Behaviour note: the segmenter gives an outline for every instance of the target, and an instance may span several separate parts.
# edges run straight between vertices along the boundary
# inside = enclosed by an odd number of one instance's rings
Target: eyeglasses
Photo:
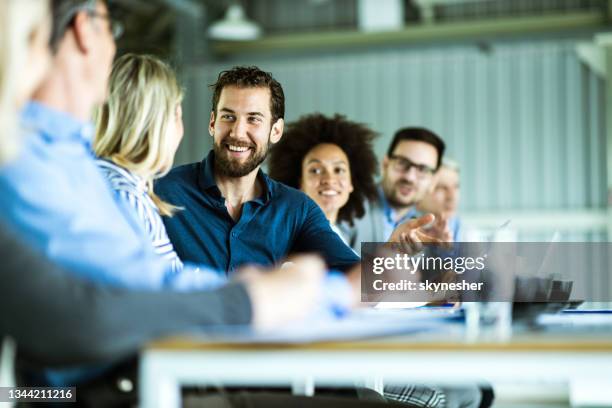
[[[392,155],[388,158],[391,160],[393,169],[399,172],[408,173],[413,167],[415,170],[418,178],[422,179],[431,176],[435,171],[435,169],[423,164],[418,164],[405,157],[397,155]]]
[[[105,19],[109,21],[110,30],[113,37],[116,41],[124,33],[123,25],[119,22],[111,18],[109,14],[102,14],[97,12],[95,8],[96,0],[90,0],[85,4],[77,4],[75,5],[71,2],[65,2],[64,7],[58,11],[57,24],[54,22],[57,27],[51,40],[51,44],[54,50],[57,51],[57,45],[69,27],[70,27],[74,24],[76,15],[83,10],[89,17],[93,18],[97,17]]]
[[[122,23],[118,21],[113,19],[110,15],[106,14],[102,14],[92,10],[86,10],[88,15],[93,18],[100,18],[108,21],[110,25],[110,29],[113,37],[116,41],[121,37],[124,31],[124,28]]]

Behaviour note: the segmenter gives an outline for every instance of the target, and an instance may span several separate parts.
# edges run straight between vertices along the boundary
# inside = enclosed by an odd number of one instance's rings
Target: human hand
[[[319,256],[306,255],[292,258],[290,264],[258,275],[252,274],[246,282],[247,289],[251,300],[253,314],[252,325],[258,329],[270,329],[303,318],[315,308],[323,289],[323,283],[326,272],[325,264]]]
[[[453,243],[453,238],[452,233],[449,227],[449,215],[445,213],[435,214],[435,218],[434,222],[429,225],[424,227],[425,231],[427,231],[427,234],[438,239],[443,243],[448,245]]]
[[[236,272],[232,278],[235,281],[242,282],[247,283],[245,282],[250,282],[264,274],[265,270],[259,267],[249,265],[242,267]]]
[[[431,224],[435,221],[436,217],[431,213],[422,216],[418,218],[407,221],[397,226],[390,237],[388,242],[399,243],[401,244],[403,250],[412,255],[421,251],[422,249],[422,243],[443,243],[442,240],[426,232],[425,227]]]

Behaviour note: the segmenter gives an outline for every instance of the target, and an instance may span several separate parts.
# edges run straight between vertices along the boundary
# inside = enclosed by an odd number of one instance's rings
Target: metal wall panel
[[[248,16],[262,26],[265,33],[270,34],[352,29],[356,28],[358,24],[358,0],[328,0],[324,1],[306,0],[251,0],[243,3],[246,7]],[[551,14],[569,13],[579,11],[600,11],[605,12],[608,0],[466,0],[468,1],[440,2],[433,7],[435,21],[446,22],[451,22],[490,18],[502,18],[510,16],[529,16]],[[404,20],[409,24],[420,21],[422,12],[413,2],[406,0],[404,4],[405,13]]]
[[[357,20],[357,7],[356,0],[345,0],[323,1],[319,2],[313,1],[262,0],[244,2],[247,9],[247,15],[262,26],[266,34],[274,34],[298,31],[302,32],[337,29],[355,28]]]
[[[425,126],[439,133],[448,142],[448,154],[462,164],[462,209],[469,211],[605,208],[606,195],[602,81],[580,64],[575,52],[575,40],[543,40],[529,43],[504,43],[482,46],[460,45],[432,48],[394,48],[363,52],[260,58],[251,56],[198,67],[184,73],[188,91],[186,102],[187,136],[179,159],[184,162],[199,159],[211,145],[205,128],[210,109],[210,93],[204,85],[213,82],[219,71],[237,64],[255,64],[272,72],[283,85],[287,101],[287,121],[293,121],[301,115],[317,111],[327,114],[342,113],[351,119],[366,123],[382,134],[374,147],[381,158],[394,131],[403,126]]]

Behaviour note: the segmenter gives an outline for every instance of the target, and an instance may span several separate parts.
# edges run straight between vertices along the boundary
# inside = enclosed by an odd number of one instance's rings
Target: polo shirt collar
[[[207,190],[213,187],[217,187],[214,175],[214,153],[212,149],[207,156],[203,160],[201,166],[201,175],[199,179],[200,188],[203,190]]]
[[[214,150],[211,150],[201,163],[201,174],[199,178],[199,183],[200,187],[204,192],[214,187],[220,196],[220,192],[217,186],[214,173]],[[265,191],[263,195],[253,200],[255,202],[263,205],[272,199],[275,190],[273,182],[260,168],[258,172],[257,177],[263,184]]]
[[[21,115],[21,119],[25,128],[37,131],[40,134],[49,142],[70,141],[78,142],[84,145],[91,151],[93,132],[93,126],[90,122],[82,121],[67,113],[59,111],[38,102],[30,101],[23,109]]]

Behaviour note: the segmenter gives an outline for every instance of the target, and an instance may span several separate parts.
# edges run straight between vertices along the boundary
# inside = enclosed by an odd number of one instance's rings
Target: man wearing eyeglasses
[[[112,19],[105,1],[97,0],[52,0],[52,10],[54,23],[50,41],[51,49],[56,55],[56,60],[69,60],[73,63],[78,61],[72,53],[73,46],[79,49],[83,58],[78,59],[79,70],[74,63],[73,74],[70,82],[75,84],[74,88],[81,92],[65,92],[63,99],[67,104],[80,107],[77,117],[89,120],[91,113],[91,107],[103,102],[106,98],[107,84],[116,50],[116,41],[123,32],[123,26],[118,22]],[[55,69],[51,75],[56,77],[63,74],[63,70]],[[50,78],[47,83],[60,83]],[[56,90],[47,90],[48,94]]]
[[[0,222],[16,237],[59,266],[94,286],[90,299],[95,305],[89,307],[87,302],[71,304],[77,317],[88,315],[104,321],[99,325],[73,324],[71,343],[86,342],[96,334],[104,338],[83,347],[90,349],[105,345],[98,358],[103,365],[76,365],[89,362],[76,349],[70,366],[53,370],[24,365],[20,381],[23,385],[48,386],[79,386],[79,406],[119,406],[116,400],[132,403],[131,387],[118,387],[114,363],[133,353],[138,343],[154,337],[211,330],[225,326],[254,327],[273,327],[297,319],[320,307],[323,295],[324,263],[316,257],[292,258],[292,265],[261,274],[252,267],[243,281],[229,283],[217,289],[199,290],[209,288],[200,268],[189,264],[178,274],[154,252],[146,233],[132,220],[131,210],[117,202],[94,160],[91,147],[92,127],[90,118],[95,106],[106,100],[108,79],[116,49],[114,34],[120,33],[110,19],[106,2],[99,0],[52,0],[53,24],[50,45],[55,57],[48,73],[21,114],[24,133],[24,142],[18,158],[0,169]],[[108,298],[97,294],[96,289],[111,291],[115,288],[159,292],[159,302],[172,297],[174,306],[157,315],[138,315],[138,311],[146,310],[147,294],[123,302],[122,316],[105,307]],[[51,295],[44,300],[56,299],[59,304],[89,296],[80,289],[79,280],[64,282],[74,288],[70,296],[53,290],[62,284],[47,284],[43,278],[38,284],[46,285]],[[25,311],[36,311],[42,300],[20,298]],[[194,309],[187,297],[181,302],[184,291],[200,294],[199,308]],[[41,326],[38,342],[49,342]],[[2,324],[0,338],[6,333],[16,333],[13,327],[5,331]],[[105,329],[111,326],[116,327],[111,337]],[[51,315],[57,309],[51,303],[48,308]],[[129,361],[126,370],[135,368]],[[60,279],[61,271],[52,274]],[[8,263],[9,271],[17,268]],[[353,293],[345,293],[348,301]],[[29,284],[24,273],[24,285]],[[278,406],[294,405],[288,402]],[[74,316],[65,319],[76,321]]]
[[[385,242],[391,239],[395,241],[399,240],[398,234],[407,231],[397,227],[418,215],[415,206],[433,187],[434,174],[440,166],[445,148],[443,140],[433,132],[424,128],[404,128],[397,131],[382,162],[382,180],[379,186],[379,196],[377,201],[368,203],[365,216],[356,221],[355,225],[348,234],[350,243],[354,250],[360,253],[362,242]],[[444,242],[451,242],[452,239],[443,219],[436,219],[432,228],[427,229],[427,234]],[[419,240],[419,230],[411,230],[407,238],[409,242]]]
[[[434,241],[449,243],[453,241],[452,233],[448,227],[448,219],[438,214],[431,225],[419,228],[410,228],[411,224],[422,225],[426,217],[432,214],[424,215],[416,209],[416,204],[435,188],[434,175],[441,166],[445,149],[445,144],[442,139],[430,130],[423,128],[410,127],[397,130],[382,162],[382,178],[379,188],[378,200],[367,203],[365,216],[356,221],[354,226],[347,234],[351,245],[356,252],[360,253],[362,242],[373,242],[400,241],[418,252],[421,242]],[[460,387],[438,387],[446,399],[444,405],[448,407],[474,408],[479,406],[483,399],[480,388],[474,384],[467,384]],[[401,402],[410,402],[416,390],[422,389],[409,386],[392,384],[386,386],[384,394],[386,398]],[[399,239],[400,234],[405,234],[405,239]],[[419,219],[410,222],[414,217]]]

